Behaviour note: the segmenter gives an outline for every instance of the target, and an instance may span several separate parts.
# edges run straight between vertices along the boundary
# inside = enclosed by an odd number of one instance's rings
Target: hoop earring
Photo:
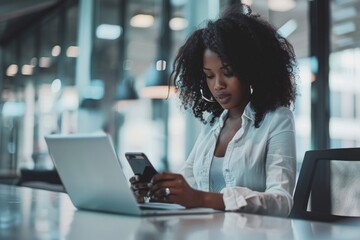
[[[250,95],[254,94],[253,93],[253,89],[251,84],[250,86]]]
[[[203,94],[203,90],[201,88],[200,91],[202,99],[208,102],[212,103],[216,102],[213,97],[212,95],[210,98],[206,98]]]

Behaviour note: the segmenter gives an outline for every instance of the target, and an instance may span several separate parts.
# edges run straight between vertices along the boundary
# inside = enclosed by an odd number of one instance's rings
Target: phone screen
[[[157,172],[147,157],[144,153],[134,153],[127,152],[129,153],[125,153],[125,155],[134,173],[134,174],[138,174],[141,175],[141,181],[144,182],[150,182],[150,181],[155,174],[157,174]]]

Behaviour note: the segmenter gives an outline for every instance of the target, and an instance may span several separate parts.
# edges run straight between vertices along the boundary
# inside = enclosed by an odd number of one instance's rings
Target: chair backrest
[[[61,180],[58,173],[56,169],[47,169],[49,170],[41,169],[21,169],[20,172],[20,177],[17,183],[17,185],[22,186],[33,188],[43,189],[53,191],[61,192],[65,192],[65,190]]]
[[[305,154],[297,182],[294,194],[294,205],[290,214],[290,218],[296,218],[313,220],[331,222],[360,217],[360,148],[344,148],[340,149],[331,149],[307,151]]]

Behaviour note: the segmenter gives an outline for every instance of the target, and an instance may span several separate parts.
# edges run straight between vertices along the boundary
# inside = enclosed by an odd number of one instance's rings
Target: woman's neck
[[[247,106],[245,105],[243,106],[241,106],[236,108],[230,109],[228,110],[228,114],[227,118],[232,120],[241,119],[242,116],[245,108]]]
[[[237,119],[241,119],[243,112],[244,111],[240,112],[235,111],[237,112],[231,111],[229,111],[228,114],[227,118],[230,119],[235,119],[233,120]]]

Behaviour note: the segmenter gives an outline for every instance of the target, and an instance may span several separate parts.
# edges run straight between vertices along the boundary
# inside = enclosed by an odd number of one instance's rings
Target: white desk
[[[257,215],[234,213],[220,213],[209,215],[191,215],[143,218],[76,210],[66,194],[13,186],[0,185],[0,240],[15,239],[23,240],[30,239],[62,239],[93,240],[118,239],[124,240],[147,239],[192,239],[196,240],[211,239],[249,239],[253,240],[260,239],[288,239],[304,240],[313,239],[360,239],[360,224],[340,225],[271,217]]]

